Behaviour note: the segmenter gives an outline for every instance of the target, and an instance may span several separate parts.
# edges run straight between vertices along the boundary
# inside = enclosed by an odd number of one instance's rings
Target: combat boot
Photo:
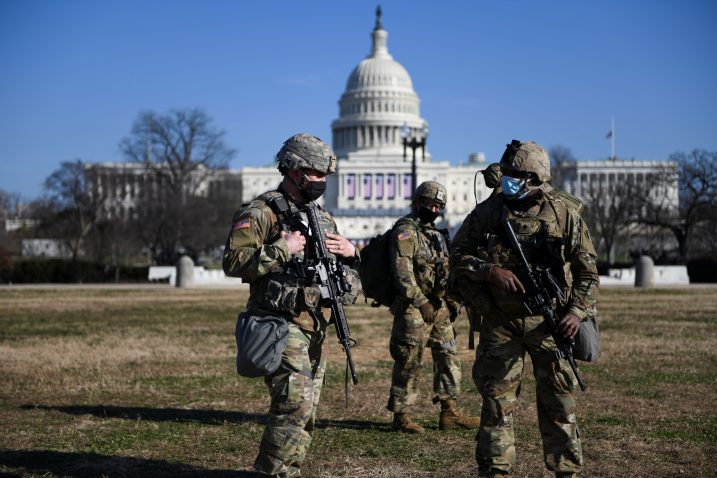
[[[455,400],[440,400],[441,410],[439,420],[439,430],[447,430],[459,428],[474,429],[478,428],[480,425],[480,418],[468,415],[462,415],[457,410]]]
[[[395,431],[399,431],[407,433],[418,434],[424,434],[425,430],[422,426],[412,421],[411,417],[406,413],[395,413],[392,428]]]

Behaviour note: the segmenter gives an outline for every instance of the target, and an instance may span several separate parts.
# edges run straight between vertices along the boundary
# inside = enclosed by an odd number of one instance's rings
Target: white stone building
[[[379,12],[372,35],[372,51],[350,74],[345,91],[339,100],[339,118],[332,122],[333,143],[338,159],[337,173],[328,177],[327,192],[318,202],[333,213],[341,233],[355,240],[365,240],[387,230],[397,219],[409,212],[411,191],[411,168],[412,152],[409,147],[405,159],[401,131],[406,128],[413,137],[424,134],[428,123],[420,115],[420,101],[413,88],[411,78],[403,66],[393,59],[387,48],[387,32],[382,28]],[[473,154],[465,165],[453,166],[447,161],[434,161],[427,148],[424,153],[416,151],[417,185],[426,180],[436,180],[448,188],[448,203],[444,216],[444,226],[451,227],[459,225],[474,206],[489,194],[480,177],[474,194],[474,174],[486,166],[484,154]],[[130,217],[141,194],[156,194],[158,180],[139,163],[101,163],[88,166],[88,178],[95,190],[106,197],[107,209],[111,216]],[[275,166],[216,171],[197,188],[198,194],[234,201],[238,205],[276,187],[282,178]]]
[[[329,176],[324,206],[335,216],[339,231],[353,239],[367,239],[388,229],[396,219],[409,212],[412,190],[412,160],[414,151],[404,147],[403,136],[426,139],[428,122],[420,116],[420,100],[413,88],[413,83],[406,69],[391,56],[387,43],[388,33],[383,29],[379,10],[375,27],[372,33],[372,47],[368,56],[358,64],[350,74],[344,92],[339,100],[339,117],[332,122],[333,146],[338,158],[337,174]],[[434,161],[427,147],[423,150],[416,150],[416,183],[434,179],[448,188],[448,202],[444,217],[444,225],[450,227],[461,223],[471,209],[489,194],[480,177],[474,194],[474,174],[486,166],[483,154],[473,155],[466,166],[453,166],[447,161]]]
[[[659,202],[667,208],[677,209],[679,205],[678,182],[678,164],[674,161],[630,160],[577,161],[573,178],[565,184],[566,190],[586,201],[597,194],[618,194],[627,187],[645,191],[649,198],[654,201]]]
[[[667,213],[677,212],[679,205],[678,166],[676,161],[624,160],[608,159],[599,161],[577,161],[570,177],[564,186],[566,190],[582,199],[587,209],[586,214],[592,217],[591,230],[595,247],[611,261],[616,259],[624,261],[633,253],[641,251],[650,251],[656,254],[675,255],[678,245],[673,235],[662,228],[633,222],[636,212],[635,196],[640,195],[649,203]],[[603,232],[612,238],[609,252]],[[618,228],[613,235],[612,229],[617,224]]]
[[[404,156],[402,129],[406,129],[413,138],[423,134],[429,124],[420,115],[420,100],[413,88],[411,77],[403,66],[393,59],[388,50],[387,41],[388,34],[382,27],[379,13],[372,35],[372,47],[369,54],[350,74],[344,92],[339,100],[339,117],[332,122],[332,145],[338,157],[337,173],[328,177],[327,192],[318,202],[333,214],[342,233],[354,240],[366,240],[386,230],[400,217],[409,212],[412,187],[411,163],[413,155],[410,147]],[[430,152],[427,148],[425,152],[416,151],[417,184],[427,180],[436,180],[447,187],[449,197],[443,225],[453,227],[459,225],[476,204],[490,194],[480,177],[474,182],[475,173],[486,166],[484,154],[473,154],[465,165],[453,166],[447,161],[434,161]],[[282,178],[274,166],[268,167],[245,167],[237,171],[227,171],[213,181],[218,184],[209,186],[210,195],[223,187],[239,193],[237,203],[246,202],[277,185]]]
[[[366,240],[386,230],[400,217],[409,212],[412,183],[412,149],[404,150],[402,131],[415,139],[426,135],[428,123],[420,114],[420,101],[408,71],[392,57],[388,48],[388,32],[382,28],[380,12],[377,12],[376,24],[371,34],[371,51],[350,73],[343,93],[338,101],[339,116],[332,123],[332,145],[338,157],[337,173],[328,177],[327,191],[319,202],[335,216],[340,232],[353,240]],[[475,178],[476,173],[487,166],[483,153],[471,154],[467,162],[456,166],[445,160],[434,160],[428,148],[430,141],[426,141],[426,149],[415,151],[417,184],[427,180],[436,180],[448,188],[448,202],[441,226],[455,230],[476,204],[486,198],[491,192],[485,187],[482,176]],[[140,194],[157,194],[157,179],[140,165],[132,163],[103,163],[87,167],[95,186],[107,197],[108,210],[112,216],[130,216]],[[645,184],[668,163],[658,161],[610,160],[610,161],[577,161],[574,178],[565,185],[567,190],[587,201],[589,188],[602,185],[607,192],[624,181]],[[274,165],[218,171],[202,180],[196,189],[198,194],[239,205],[278,185],[282,178]],[[678,201],[676,174],[674,184],[664,191],[650,191],[657,199],[664,193],[677,207]]]

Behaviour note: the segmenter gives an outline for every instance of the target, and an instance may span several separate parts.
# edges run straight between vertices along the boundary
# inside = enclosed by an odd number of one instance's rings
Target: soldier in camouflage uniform
[[[549,158],[545,150],[535,143],[513,140],[501,159],[502,191],[478,205],[464,221],[451,246],[451,291],[464,299],[483,314],[479,344],[473,369],[473,379],[483,398],[481,419],[476,454],[480,476],[502,477],[508,474],[515,460],[513,413],[519,393],[526,352],[530,355],[534,370],[539,426],[542,438],[545,465],[559,477],[574,477],[583,465],[582,449],[576,418],[576,406],[573,394],[576,384],[575,376],[565,359],[556,359],[556,346],[541,316],[530,315],[523,305],[524,287],[514,272],[519,271],[519,260],[504,237],[500,223],[506,217],[511,223],[532,268],[550,270],[557,279],[565,299],[556,305],[560,332],[568,337],[575,337],[581,322],[595,313],[598,283],[595,252],[588,230],[570,196],[551,187],[547,182],[550,178]]]
[[[393,430],[411,433],[424,433],[424,428],[412,421],[408,412],[417,397],[417,386],[423,363],[423,352],[426,345],[431,348],[434,371],[433,389],[435,394],[433,401],[442,403],[438,429],[445,430],[459,427],[478,428],[478,418],[459,415],[456,408],[456,400],[460,390],[461,370],[452,323],[457,314],[457,304],[445,301],[445,290],[448,268],[447,231],[437,230],[433,222],[445,206],[447,198],[446,189],[436,181],[427,181],[418,186],[414,194],[412,212],[397,222],[392,229],[390,238],[391,256],[391,265],[396,293],[396,298],[390,309],[394,319],[390,342],[390,353],[395,362],[392,371],[392,384],[387,408],[394,413]]]
[[[265,378],[271,400],[267,423],[254,466],[260,476],[297,477],[309,446],[325,371],[325,359],[322,355],[322,346],[331,312],[319,303],[320,293],[318,286],[297,275],[297,261],[305,258],[306,238],[297,230],[296,221],[308,222],[300,207],[320,197],[325,189],[325,177],[336,170],[336,157],[329,146],[314,136],[299,134],[288,139],[277,154],[278,168],[284,177],[277,190],[264,193],[237,211],[224,253],[223,268],[227,275],[241,278],[250,284],[250,294],[246,312],[258,316],[272,315],[286,318],[289,330],[288,344],[282,355],[282,364],[278,370]],[[354,303],[360,291],[360,282],[356,268],[359,259],[356,247],[337,232],[334,220],[327,212],[319,209],[318,215],[328,251],[348,266],[348,280],[353,288],[341,298],[344,304]]]

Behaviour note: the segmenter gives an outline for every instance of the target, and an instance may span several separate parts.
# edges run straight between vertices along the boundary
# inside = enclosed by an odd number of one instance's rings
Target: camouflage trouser
[[[432,326],[425,325],[419,310],[410,305],[403,314],[395,315],[390,343],[390,352],[394,362],[392,373],[392,383],[387,409],[396,413],[404,412],[415,402],[417,395],[417,387],[423,364],[423,351],[426,346],[430,346],[433,360],[433,389],[435,396],[434,400],[456,399],[460,391],[461,368],[456,346],[454,329],[450,321],[447,307],[443,303],[435,322]]]
[[[534,370],[539,427],[543,442],[544,461],[549,470],[563,472],[578,472],[583,462],[581,442],[576,419],[576,405],[572,393],[577,383],[569,364],[563,359],[558,360],[555,355],[555,344],[547,329],[542,317],[536,316],[519,319],[511,319],[493,314],[484,318],[481,328],[479,345],[473,369],[473,379],[483,398],[480,429],[477,439],[476,457],[480,472],[485,475],[492,471],[508,472],[515,461],[515,452],[513,422],[513,411],[519,394],[526,350],[530,356]]]
[[[294,324],[289,323],[289,336],[287,346],[282,356],[282,366],[277,372],[265,378],[271,397],[271,402],[267,424],[262,437],[259,453],[254,464],[255,469],[260,473],[285,477],[299,476],[299,470],[310,444],[325,371],[325,359],[321,355],[322,344],[325,333],[323,330],[312,333],[303,331]]]

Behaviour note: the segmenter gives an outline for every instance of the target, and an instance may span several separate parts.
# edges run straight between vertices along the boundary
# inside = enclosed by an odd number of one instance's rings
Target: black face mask
[[[326,181],[311,181],[304,173],[302,183],[297,185],[300,191],[302,197],[308,202],[313,201],[317,199],[325,192],[326,186]]]
[[[439,212],[434,212],[432,209],[422,206],[418,210],[418,216],[420,220],[424,223],[429,223],[434,222],[437,217],[439,216]]]

